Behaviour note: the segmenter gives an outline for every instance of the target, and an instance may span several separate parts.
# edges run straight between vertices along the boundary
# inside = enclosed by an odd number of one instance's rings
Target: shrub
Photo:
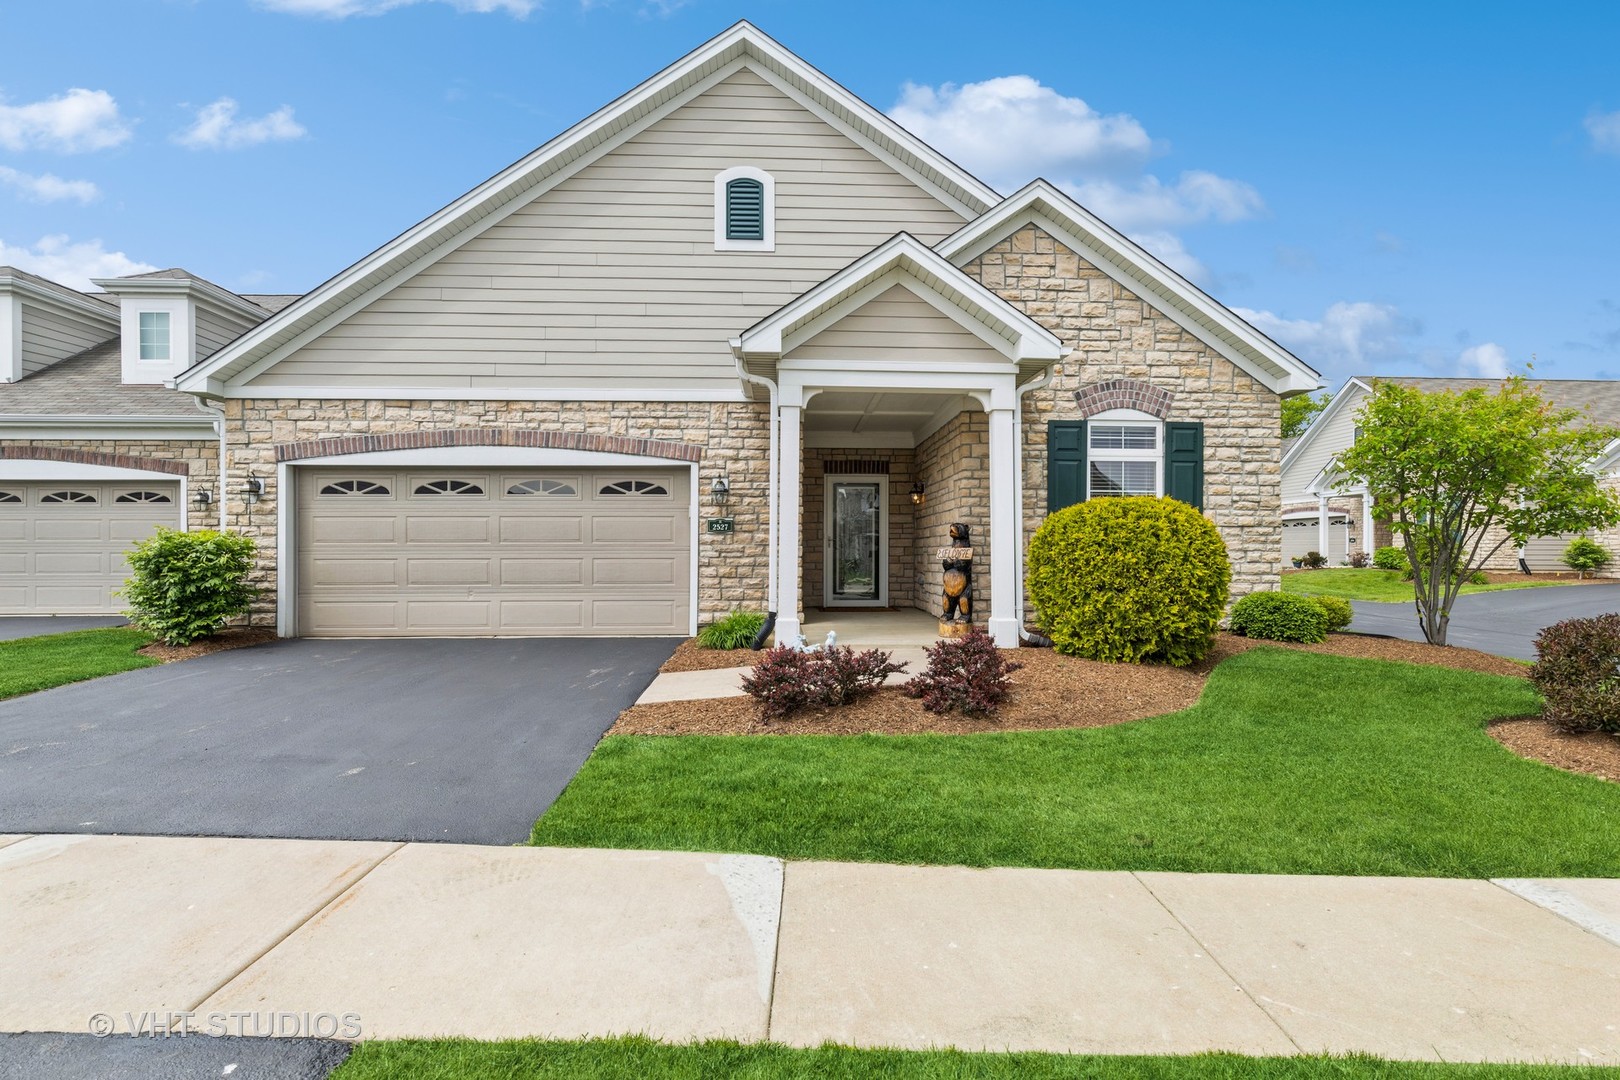
[[[1475,585],[1483,585],[1489,583],[1489,579],[1486,573],[1482,570],[1475,570],[1468,575],[1468,582]]]
[[[944,639],[926,650],[928,667],[905,686],[906,694],[921,699],[924,710],[935,713],[945,713],[958,710],[970,714],[988,714],[994,712],[1008,694],[1010,673],[1021,668],[1021,664],[1008,660],[995,645],[993,639],[975,627],[964,637]]]
[[[170,645],[182,646],[215,633],[231,618],[247,613],[258,591],[246,583],[254,564],[256,544],[248,537],[213,531],[183,532],[159,527],[155,535],[136,544],[126,556],[132,573],[119,594],[131,605],[125,613],[135,624]]]
[[[1371,562],[1371,558],[1365,550],[1357,550],[1351,551],[1347,557],[1347,564],[1353,568],[1367,568]]]
[[[1561,560],[1569,567],[1576,570],[1580,576],[1584,577],[1586,573],[1598,571],[1608,565],[1612,557],[1607,549],[1586,537],[1576,537],[1566,548]]]
[[[763,613],[737,610],[700,628],[696,641],[700,648],[726,650],[749,648],[764,624],[765,617]]]
[[[754,698],[763,718],[782,718],[805,707],[833,707],[847,704],[881,687],[888,675],[905,672],[906,664],[893,664],[890,653],[874,650],[857,653],[847,646],[809,653],[779,645],[767,651],[763,659],[740,683],[744,691]]]
[[[1256,592],[1244,596],[1233,605],[1229,624],[1233,632],[1253,638],[1288,642],[1317,643],[1325,640],[1329,619],[1328,611],[1314,598],[1279,592]]]
[[[1385,546],[1377,549],[1373,557],[1373,566],[1379,569],[1404,571],[1410,569],[1404,549],[1396,546]]]
[[[1537,658],[1529,677],[1544,698],[1544,718],[1564,731],[1599,731],[1620,732],[1620,612],[1591,617],[1567,620],[1542,629],[1535,642]]]
[[[1226,603],[1231,575],[1225,546],[1215,526],[1192,506],[1167,497],[1098,498],[1051,513],[1030,541],[1027,586],[1039,613],[1042,627],[1060,653],[1113,662],[1163,661],[1181,667],[1195,662],[1207,654]]]
[[[1325,629],[1329,632],[1341,630],[1351,623],[1354,613],[1350,600],[1333,596],[1319,596],[1312,598],[1323,611],[1326,618]]]
[[[1326,566],[1328,559],[1319,552],[1314,550],[1306,553],[1301,561],[1303,566],[1308,569],[1318,569]]]

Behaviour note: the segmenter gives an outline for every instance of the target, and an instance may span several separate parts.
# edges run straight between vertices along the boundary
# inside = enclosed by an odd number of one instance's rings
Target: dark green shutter
[[[761,181],[751,178],[737,178],[728,182],[725,189],[726,207],[726,238],[734,240],[764,240],[764,186]]]
[[[1203,493],[1203,423],[1166,423],[1165,428],[1165,494],[1201,510]]]
[[[1086,500],[1086,421],[1057,421],[1048,421],[1047,448],[1048,514]]]

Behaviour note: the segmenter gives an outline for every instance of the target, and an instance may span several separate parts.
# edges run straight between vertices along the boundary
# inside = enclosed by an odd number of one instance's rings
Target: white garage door
[[[1302,557],[1311,551],[1320,550],[1320,539],[1317,517],[1286,519],[1283,523],[1283,553],[1285,560]],[[1343,515],[1329,515],[1329,550],[1320,552],[1329,559],[1329,566],[1338,566],[1347,555],[1348,543],[1348,523]]]
[[[687,469],[344,469],[324,467],[298,470],[296,516],[298,633],[313,636],[588,636],[683,635],[689,632],[691,572],[691,495]]]
[[[0,481],[0,614],[114,614],[125,606],[113,593],[123,585],[129,571],[123,556],[133,542],[151,535],[157,526],[181,527],[179,482],[139,480],[115,483],[72,481]]]

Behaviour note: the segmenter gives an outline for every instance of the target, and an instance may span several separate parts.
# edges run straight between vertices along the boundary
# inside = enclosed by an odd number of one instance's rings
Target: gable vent
[[[726,238],[732,240],[763,240],[765,236],[765,190],[762,182],[749,176],[730,180],[725,188]]]

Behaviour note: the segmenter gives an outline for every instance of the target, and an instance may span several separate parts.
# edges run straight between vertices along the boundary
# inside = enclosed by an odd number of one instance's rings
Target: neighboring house
[[[1021,550],[1049,509],[1112,493],[1169,494],[1200,506],[1222,531],[1233,562],[1235,594],[1278,587],[1279,396],[1317,389],[1317,373],[1051,185],[1039,180],[1004,198],[747,23],[741,22],[320,286],[173,376],[176,389],[224,412],[223,524],[259,540],[265,601],[283,634],[361,636],[684,634],[734,607],[779,610],[778,636],[796,635],[806,608],[935,607],[949,523],[969,524],[976,551],[976,613],[1003,646],[1016,644],[1023,614]]]
[[[1326,408],[1282,456],[1283,556],[1288,560],[1318,550],[1335,566],[1345,562],[1350,551],[1370,551],[1393,542],[1390,531],[1362,484],[1341,485],[1335,465],[1338,455],[1354,443],[1358,411],[1382,380],[1433,392],[1499,388],[1501,380],[1362,376],[1348,379]],[[1543,398],[1561,407],[1583,410],[1594,424],[1620,429],[1620,380],[1536,380]],[[1485,565],[1489,570],[1517,570],[1521,560],[1534,573],[1568,571],[1560,559],[1573,534],[1533,538],[1522,549],[1506,543]],[[1620,465],[1619,440],[1589,465],[1599,476],[1615,478]],[[1613,548],[1620,535],[1594,537]]]

